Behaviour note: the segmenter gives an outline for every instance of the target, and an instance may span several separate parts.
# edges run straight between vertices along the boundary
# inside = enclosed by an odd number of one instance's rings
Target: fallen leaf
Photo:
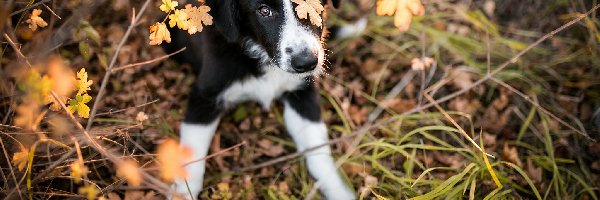
[[[139,123],[141,123],[147,120],[148,120],[148,116],[143,112],[139,112],[136,116],[136,121]]]
[[[516,147],[510,147],[509,148],[508,143],[505,142],[503,147],[502,156],[510,162],[511,162],[514,164],[515,164],[520,167],[523,167],[523,164],[519,157],[518,151]]]
[[[46,27],[48,24],[40,17],[39,16],[42,12],[42,10],[40,9],[33,9],[29,19],[25,21],[29,24],[29,28],[34,31],[37,30],[38,27]]]

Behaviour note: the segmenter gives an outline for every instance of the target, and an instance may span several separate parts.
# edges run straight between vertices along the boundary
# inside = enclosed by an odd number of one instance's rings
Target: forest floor
[[[342,8],[329,12],[328,25],[343,24],[365,13],[370,13],[367,29],[360,36],[328,41],[328,70],[319,80],[324,119],[329,128],[332,151],[341,164],[344,177],[362,199],[598,199],[600,193],[600,109],[600,20],[596,11],[584,15],[598,4],[597,0],[565,0],[543,1],[532,0],[470,1],[423,0],[427,14],[415,18],[409,31],[401,32],[393,26],[393,18],[377,16],[371,11],[373,0],[356,0],[343,4]],[[25,22],[30,12],[27,1],[15,1],[15,7],[0,6],[0,15],[13,19],[0,22],[2,29],[0,64],[0,137],[2,142],[0,198],[19,199],[55,199],[88,197],[110,199],[161,199],[167,185],[158,178],[157,147],[168,139],[178,137],[178,126],[187,103],[187,94],[194,78],[190,66],[180,65],[166,58],[162,48],[148,45],[148,27],[158,20],[160,1],[153,1],[143,10],[144,0],[55,1],[45,0],[33,8],[43,9],[48,26],[33,32]],[[281,105],[276,103],[267,112],[255,103],[243,103],[223,117],[210,150],[213,155],[208,160],[202,199],[301,199],[307,196],[321,199],[301,157],[283,126]],[[19,78],[27,69],[38,68],[45,73],[48,54],[58,56],[76,71],[84,68],[92,82],[89,93],[91,110],[103,82],[106,87],[97,107],[93,123],[86,132],[87,119],[75,116],[76,125],[65,111],[52,111],[45,105],[31,120],[37,127],[32,130],[16,125],[27,99]],[[135,160],[145,179],[140,186],[131,185],[118,172],[114,159]],[[74,175],[73,162],[82,161],[88,171],[80,182]],[[128,33],[134,10],[140,18]],[[107,155],[91,143],[92,138],[112,156]],[[115,67],[107,80],[103,80],[110,65]],[[22,52],[28,63],[17,53]]]

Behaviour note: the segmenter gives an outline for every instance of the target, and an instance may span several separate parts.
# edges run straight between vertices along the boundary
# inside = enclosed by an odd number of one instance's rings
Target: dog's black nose
[[[302,73],[310,71],[316,68],[318,61],[317,55],[316,55],[311,52],[307,50],[301,52],[296,55],[292,56],[291,61],[292,68],[298,73]]]

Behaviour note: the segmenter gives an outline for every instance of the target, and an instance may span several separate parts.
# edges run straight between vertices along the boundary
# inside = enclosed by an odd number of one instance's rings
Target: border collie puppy
[[[185,118],[180,128],[180,145],[192,147],[194,160],[205,157],[222,114],[239,103],[245,101],[257,101],[267,110],[273,100],[280,100],[284,106],[284,115],[286,128],[296,145],[298,152],[328,142],[327,129],[321,118],[318,90],[313,80],[322,70],[325,55],[323,46],[324,40],[323,28],[312,25],[309,20],[299,19],[295,12],[295,4],[290,0],[207,0],[206,4],[211,7],[215,25],[207,28],[197,36],[190,36],[180,32],[174,35],[173,42],[165,48],[170,49],[177,49],[187,46],[187,51],[177,56],[178,61],[190,63],[197,71],[197,80],[192,86]],[[309,172],[319,183],[321,192],[328,199],[355,199],[355,193],[345,184],[338,171],[327,145],[305,155]],[[205,167],[205,160],[185,166],[190,175],[187,180],[178,180],[173,186],[177,192],[188,197],[196,197],[201,192]],[[340,0],[332,0],[328,2],[337,7]]]

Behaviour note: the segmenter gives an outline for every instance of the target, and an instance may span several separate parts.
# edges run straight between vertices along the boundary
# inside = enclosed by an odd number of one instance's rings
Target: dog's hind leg
[[[300,151],[327,143],[328,139],[327,128],[321,119],[318,93],[313,85],[287,94],[284,98],[284,116],[286,128],[296,144],[297,150]],[[355,195],[344,182],[339,173],[331,154],[329,146],[324,146],[308,153],[305,156],[310,174],[318,181],[321,191],[327,199],[344,200],[355,199]]]
[[[215,100],[209,99],[204,96],[195,88],[191,93],[184,121],[180,127],[180,145],[183,147],[189,147],[192,151],[192,158],[188,161],[196,161],[203,158],[207,155],[212,139],[219,123],[220,111],[216,105]],[[198,195],[202,190],[203,178],[205,170],[205,161],[203,160],[185,166],[188,176],[186,180],[181,179],[176,181],[172,188],[179,194],[188,199],[196,199]]]

